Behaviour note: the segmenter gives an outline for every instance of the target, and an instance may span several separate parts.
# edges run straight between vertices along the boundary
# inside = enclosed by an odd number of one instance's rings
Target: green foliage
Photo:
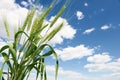
[[[50,5],[47,10],[43,12],[41,16],[35,16],[35,12],[37,11],[33,10],[29,11],[29,12],[25,21],[24,22],[23,26],[19,28],[18,32],[17,30],[14,36],[14,41],[9,43],[9,44],[4,46],[0,49],[0,53],[4,59],[5,62],[4,62],[2,67],[0,70],[0,80],[2,80],[2,77],[3,73],[6,73],[7,77],[7,80],[21,80],[28,79],[30,74],[31,74],[32,70],[35,70],[36,72],[36,80],[40,77],[40,80],[47,80],[46,65],[44,61],[47,57],[52,55],[54,56],[56,61],[55,74],[55,80],[57,80],[58,70],[58,66],[59,66],[57,53],[55,52],[53,47],[50,45],[46,43],[46,42],[51,40],[60,30],[63,26],[63,23],[59,24],[61,25],[55,26],[57,27],[50,32],[51,31],[49,31],[54,24],[63,12],[65,8],[65,5],[62,7],[58,13],[55,18],[52,22],[48,24],[44,24],[45,18],[50,11],[51,11],[52,7],[52,5]],[[4,21],[4,23],[6,30],[8,37],[9,35],[8,25],[6,21]],[[47,28],[48,27],[49,27],[47,31],[46,35],[41,35],[42,31]],[[9,70],[5,72],[3,71],[4,67],[7,67],[4,64],[6,64],[8,69]],[[25,37],[25,39],[23,43],[21,41],[23,37],[22,38],[23,34]],[[46,52],[45,49],[48,48],[50,49]],[[20,44],[22,45],[19,45]]]

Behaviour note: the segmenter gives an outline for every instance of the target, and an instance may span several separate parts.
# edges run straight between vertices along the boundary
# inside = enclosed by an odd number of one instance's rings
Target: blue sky
[[[58,20],[56,24],[54,26],[58,25],[59,24],[63,21],[64,21],[64,28],[56,35],[54,39],[50,41],[50,44],[54,46],[55,49],[59,56],[60,67],[58,80],[102,80],[100,79],[107,80],[119,80],[120,78],[120,34],[120,4],[120,0],[69,0],[67,7],[63,14]],[[40,0],[40,2],[36,2],[33,0],[8,0],[10,1],[5,0],[1,0],[0,3],[0,47],[5,44],[6,44],[5,39],[4,41],[6,35],[2,20],[2,19],[4,15],[6,19],[7,18],[10,28],[11,34],[11,38],[13,37],[12,34],[13,34],[15,29],[17,29],[17,25],[22,23],[24,20],[28,11],[29,11],[29,5],[37,4],[38,9],[42,12],[47,8],[52,1],[53,0]],[[46,21],[50,22],[63,4],[65,3],[65,0],[55,0],[54,8],[53,9],[48,16],[47,15]],[[49,74],[49,79],[47,80],[53,80],[53,76],[55,76],[50,72],[53,72],[54,68],[54,58],[49,56],[46,60],[48,72]],[[0,57],[0,61],[2,62],[2,60]]]

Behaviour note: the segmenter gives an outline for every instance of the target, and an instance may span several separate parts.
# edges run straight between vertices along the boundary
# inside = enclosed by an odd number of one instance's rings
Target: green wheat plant
[[[14,35],[14,38],[13,42],[8,42],[10,43],[4,46],[0,49],[0,56],[1,54],[4,59],[4,62],[0,70],[0,80],[2,80],[3,73],[5,75],[6,75],[7,80],[28,80],[32,71],[32,70],[36,71],[36,78],[33,80],[39,80],[37,79],[43,80],[47,80],[46,64],[45,64],[44,60],[49,56],[53,55],[55,58],[55,64],[56,62],[55,69],[55,80],[57,80],[58,70],[59,65],[58,58],[57,54],[54,49],[51,45],[46,42],[48,42],[59,32],[62,27],[63,27],[64,23],[62,23],[51,30],[51,29],[55,23],[61,15],[66,7],[65,5],[62,6],[60,10],[56,15],[52,22],[50,23],[46,23],[45,25],[45,19],[46,17],[49,13],[53,7],[53,5],[51,5],[39,16],[35,16],[36,10],[34,9],[30,11],[29,11],[25,21],[24,22],[24,23],[21,28],[20,26],[19,28]],[[10,33],[9,34],[8,24],[6,20],[4,20],[4,26],[5,26],[8,37],[9,37]],[[48,29],[46,32],[46,34],[44,36],[41,34],[46,28]],[[25,36],[24,41],[21,41],[23,37],[24,36]],[[4,69],[7,65],[7,70],[4,71]],[[47,47],[47,51],[46,49]]]

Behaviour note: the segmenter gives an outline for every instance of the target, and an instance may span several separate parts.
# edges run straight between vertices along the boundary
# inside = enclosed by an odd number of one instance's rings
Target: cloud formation
[[[90,62],[92,62],[87,64],[83,67],[86,68],[87,68],[89,72],[108,72],[109,71],[113,73],[114,72],[120,72],[120,58],[116,59],[118,60],[114,60],[111,58],[112,57],[106,54],[98,54],[88,57],[87,61]]]
[[[88,3],[86,2],[85,1],[84,6],[88,6]]]
[[[54,25],[53,25],[52,29],[56,28],[57,26],[58,28],[58,24],[59,26],[62,22],[64,24],[62,28],[54,37],[50,42],[52,44],[61,44],[62,43],[64,39],[73,39],[74,38],[76,33],[76,29],[72,28],[72,27],[67,21],[67,20],[61,17],[60,16]],[[54,18],[53,16],[52,16],[49,21],[50,24],[51,22]]]
[[[107,74],[108,75],[101,75],[101,77],[91,76],[90,78],[89,74],[84,74],[80,72],[70,70],[66,70],[61,67],[59,69],[59,74],[58,72],[59,76],[58,74],[58,80],[119,80],[120,78],[120,72]],[[48,75],[48,79],[50,80],[54,80],[54,75],[55,67],[52,65],[47,65],[47,68],[46,68]]]
[[[4,27],[3,20],[4,16],[5,17],[8,23],[10,32],[10,37],[13,38],[13,35],[16,29],[17,31],[18,27],[18,26],[22,26],[23,23],[29,10],[26,8],[22,7],[15,3],[15,1],[13,0],[5,1],[7,0],[2,0],[0,3],[0,26],[1,24],[0,29],[1,27],[0,32],[0,36],[5,37],[6,37],[6,31]],[[53,28],[57,27],[57,26],[63,22],[64,22],[64,26],[63,26],[62,30],[59,31],[59,33],[57,33],[55,37],[49,42],[52,44],[61,44],[64,40],[65,39],[73,39],[76,33],[76,29],[72,28],[72,26],[68,23],[66,19],[60,17],[54,25]],[[52,16],[47,22],[51,23],[51,22],[54,18],[54,16]],[[28,3],[24,1],[22,1],[21,4],[24,4],[22,5],[27,6]],[[33,1],[29,0],[29,3],[33,3],[31,2]]]
[[[77,11],[76,14],[78,20],[82,20],[84,18],[84,14],[80,11]]]
[[[59,58],[60,58],[64,61],[75,59],[80,59],[86,56],[89,56],[93,54],[94,52],[94,48],[90,48],[85,46],[86,45],[79,45],[75,47],[68,47],[61,50],[57,49],[56,50],[57,54],[58,52]]]
[[[13,37],[14,31],[18,29],[18,26],[22,26],[21,25],[24,21],[26,17],[28,10],[28,9],[21,7],[17,4],[16,5],[15,0],[8,0],[10,1],[5,0],[1,0],[0,3],[0,36],[5,37],[6,37],[6,33],[3,22],[3,19],[6,19],[7,20],[10,32],[11,35],[9,36]]]
[[[106,53],[101,53],[103,54],[98,54],[91,56],[90,55],[87,59],[88,62],[99,63],[105,63],[111,61],[111,56],[110,56]]]
[[[95,28],[91,28],[86,30],[82,33],[85,34],[89,34],[95,30]]]
[[[101,28],[101,30],[106,30],[110,28],[110,26],[108,25],[103,25]]]
[[[25,1],[21,1],[21,4],[25,7],[27,7],[29,4]]]

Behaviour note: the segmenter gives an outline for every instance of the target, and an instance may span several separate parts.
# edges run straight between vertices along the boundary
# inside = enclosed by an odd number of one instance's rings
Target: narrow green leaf
[[[2,77],[4,67],[4,63],[3,63],[1,68],[0,69],[0,80],[3,80],[3,75]]]
[[[48,51],[48,52],[42,55],[41,57],[44,58],[50,56],[52,53],[52,51]]]
[[[0,54],[3,50],[4,51],[10,47],[7,45],[6,45],[4,46],[0,49]]]
[[[4,52],[2,53],[1,53],[5,61],[5,64],[6,62],[11,71],[14,70],[12,68],[12,64],[10,62],[9,56]]]

